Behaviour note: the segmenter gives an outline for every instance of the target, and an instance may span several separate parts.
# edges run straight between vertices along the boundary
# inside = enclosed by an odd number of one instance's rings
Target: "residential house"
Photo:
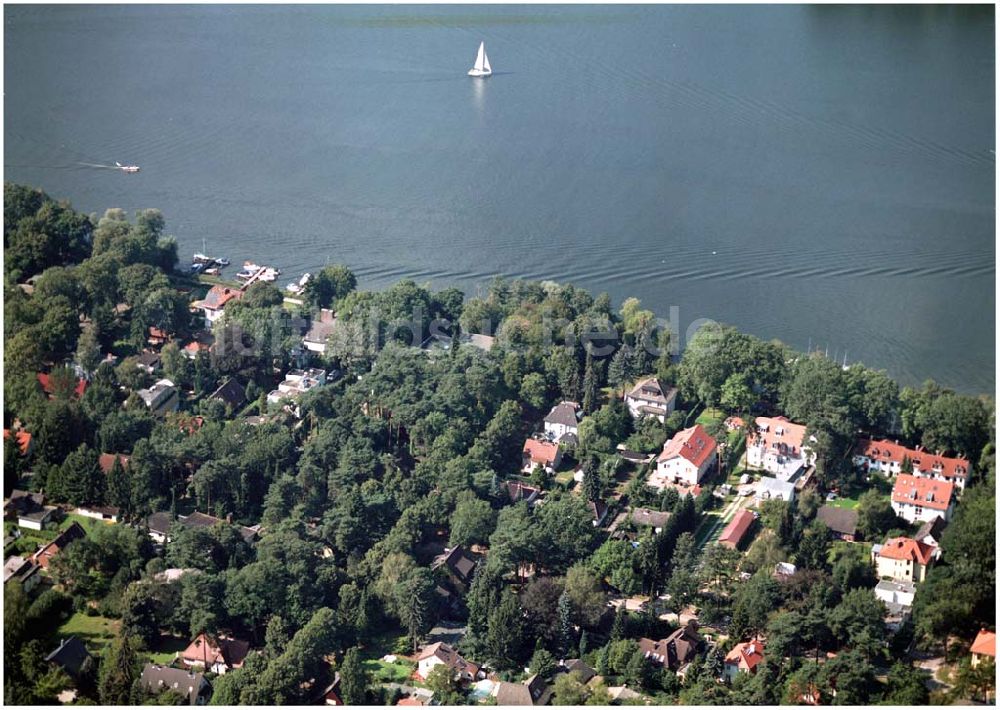
[[[86,538],[86,533],[82,527],[78,523],[74,521],[51,542],[45,545],[35,552],[31,559],[43,569],[48,569],[52,559],[73,542],[82,539]]]
[[[609,508],[605,502],[599,500],[597,501],[587,501],[588,509],[590,510],[592,518],[592,524],[596,527],[602,525],[607,515]]]
[[[789,482],[767,476],[762,476],[756,487],[756,500],[758,505],[768,500],[782,500],[786,502],[793,502],[796,494],[794,483]]]
[[[924,581],[930,566],[940,553],[939,549],[913,539],[904,537],[889,538],[885,543],[874,545],[871,553],[878,577],[917,583]]]
[[[939,547],[944,530],[947,524],[943,518],[935,516],[932,520],[925,522],[914,536],[916,540],[932,547]]]
[[[192,308],[201,310],[204,316],[206,328],[211,329],[212,325],[222,317],[226,305],[230,302],[240,300],[244,294],[241,289],[220,285],[214,285],[209,290],[204,300],[192,302]]]
[[[84,643],[74,636],[61,640],[58,647],[46,656],[45,661],[64,670],[71,678],[75,679],[88,672],[93,665],[93,660]]]
[[[771,576],[778,581],[787,581],[797,572],[797,568],[795,564],[787,562],[777,562]]]
[[[824,505],[818,509],[816,518],[827,527],[833,537],[848,542],[855,542],[857,534],[858,513],[856,509],[840,508]]]
[[[441,570],[459,590],[464,592],[471,585],[477,562],[476,558],[466,551],[463,546],[457,545],[434,559],[431,565],[432,570]]]
[[[578,434],[578,427],[580,416],[580,409],[577,403],[569,401],[564,401],[553,407],[544,420],[544,430],[553,440],[558,441],[570,433],[575,438]]]
[[[732,681],[740,674],[755,674],[759,665],[764,661],[764,643],[758,639],[736,644],[726,656],[724,661],[723,676],[727,681]]]
[[[461,342],[476,348],[484,352],[490,352],[494,346],[496,341],[496,337],[480,334],[463,334],[461,337]]]
[[[99,464],[102,471],[106,475],[110,473],[114,466],[115,461],[117,460],[123,468],[127,469],[131,456],[120,454],[101,453],[99,457]]]
[[[732,549],[737,549],[742,544],[756,519],[752,511],[744,509],[738,512],[732,519],[723,531],[718,541],[719,544]]]
[[[907,474],[898,474],[892,491],[891,502],[893,510],[901,517],[911,523],[919,521],[929,521],[936,517],[942,517],[947,521],[951,520],[955,504],[955,487],[953,483],[934,479],[922,478]]]
[[[178,659],[186,669],[199,668],[221,675],[232,669],[241,668],[245,659],[249,652],[249,645],[247,641],[221,635],[213,636],[202,633],[193,639],[185,650],[179,653]]]
[[[815,460],[815,455],[806,443],[806,426],[794,423],[785,417],[757,417],[755,421],[757,431],[747,436],[746,449],[747,464],[750,468],[766,470],[782,481],[791,481],[807,466]],[[810,442],[815,442],[815,437],[810,437]]]
[[[632,704],[637,704],[644,696],[640,693],[630,688],[626,685],[620,686],[610,686],[607,688],[608,694],[613,704],[621,704],[625,703]]]
[[[156,352],[146,351],[139,354],[136,359],[136,364],[137,368],[151,375],[161,368],[161,355]]]
[[[48,399],[53,399],[55,391],[54,385],[51,380],[50,375],[46,373],[37,373],[37,378],[42,388]],[[82,378],[78,378],[72,393],[75,399],[80,399],[84,394],[88,384],[86,380]]]
[[[215,337],[210,331],[204,330],[200,330],[193,334],[192,340],[184,345],[181,352],[186,357],[190,359],[194,359],[201,353],[209,354],[215,341]]]
[[[631,414],[635,418],[650,416],[657,418],[662,424],[674,410],[677,393],[677,389],[668,387],[659,379],[654,377],[644,379],[637,383],[625,397],[625,402]]]
[[[657,460],[656,470],[649,476],[648,485],[661,491],[673,484],[696,486],[715,463],[716,442],[699,423],[694,426],[679,432],[666,442]]]
[[[156,542],[160,544],[170,543],[170,531],[174,521],[169,512],[155,512],[146,518],[145,525],[149,536]],[[177,516],[176,522],[185,527],[196,527],[211,528],[218,524],[233,524],[229,521],[212,516],[197,511],[187,516]],[[236,529],[244,540],[249,543],[255,540],[259,531],[254,527],[235,525]]]
[[[578,433],[578,426],[583,414],[579,404],[572,401],[564,400],[553,407],[543,420],[543,430],[550,439],[557,441],[567,434],[571,434],[575,437]]]
[[[581,659],[565,659],[560,664],[560,668],[569,673],[577,673],[580,681],[585,684],[589,682],[596,674],[596,670],[591,667]]]
[[[517,481],[513,480],[504,482],[503,486],[506,491],[512,503],[516,503],[524,501],[531,505],[539,498],[541,491],[536,487]]]
[[[245,389],[236,378],[229,378],[226,382],[217,388],[213,393],[208,396],[208,399],[221,401],[229,411],[235,411],[242,407],[246,404],[246,396]]]
[[[909,462],[912,475],[952,483],[960,490],[964,489],[971,469],[970,461],[962,457],[948,457],[940,453],[932,453],[920,447],[912,448],[901,445],[896,441],[859,439],[854,451],[853,464],[867,471],[876,471],[890,477],[903,473],[904,461]]]
[[[525,441],[522,452],[522,465],[521,470],[525,473],[531,473],[538,464],[548,471],[552,472],[559,466],[562,456],[561,448],[555,443],[530,438]]]
[[[995,664],[996,650],[996,633],[985,629],[981,629],[974,640],[970,649],[971,657],[971,666],[974,668],[987,659],[992,660]]]
[[[492,691],[492,695],[496,700],[496,706],[520,706],[547,705],[552,695],[552,689],[541,676],[534,674],[522,683],[515,683],[503,681],[496,683]]]
[[[154,326],[149,326],[147,333],[147,343],[152,346],[157,347],[167,344],[171,339],[170,333]]]
[[[671,512],[665,512],[657,511],[647,508],[637,507],[632,509],[630,517],[631,522],[638,527],[650,527],[654,528],[654,532],[659,533],[665,526],[671,515]]]
[[[691,621],[686,625],[676,630],[669,636],[658,641],[646,638],[639,639],[639,647],[647,659],[658,665],[676,672],[686,666],[697,654],[701,647],[703,642],[697,631],[697,622]]]
[[[908,581],[893,581],[884,579],[879,581],[874,590],[875,596],[887,605],[897,605],[908,609],[912,607],[916,591],[916,585]]]
[[[438,642],[427,646],[423,649],[417,659],[418,663],[417,673],[421,679],[426,680],[430,672],[435,666],[444,664],[452,670],[462,681],[475,681],[480,672],[480,667],[476,664],[466,660],[448,644],[443,642]]]
[[[20,454],[25,457],[30,455],[34,448],[34,441],[31,434],[23,430],[17,430],[14,434],[16,443],[18,447]],[[3,436],[5,441],[11,437],[11,429],[3,429]]]
[[[92,505],[83,505],[76,508],[73,513],[86,517],[104,521],[110,523],[118,523],[120,516],[120,509],[116,506],[104,506]]]
[[[155,695],[172,690],[187,699],[189,705],[205,705],[209,698],[211,689],[203,673],[195,673],[182,669],[174,668],[147,663],[144,667],[139,680],[140,686],[144,692]]]
[[[40,573],[40,567],[32,561],[19,556],[12,556],[5,561],[4,570],[4,585],[11,581],[15,581],[20,582],[25,592],[30,592],[41,580]]]
[[[34,530],[41,530],[50,519],[56,510],[55,506],[43,506],[44,498],[43,494],[14,489],[4,508],[5,517],[17,517],[19,526]]]
[[[326,384],[328,380],[326,370],[311,368],[306,370],[298,369],[292,369],[287,372],[283,381],[278,385],[277,389],[270,392],[267,397],[267,403],[272,404],[278,404],[283,400],[294,400],[306,392]]]
[[[326,353],[327,342],[334,329],[336,321],[336,315],[334,311],[330,309],[321,309],[318,315],[314,317],[311,321],[309,329],[304,336],[302,342],[305,349],[309,351],[318,353],[322,355]]]
[[[179,407],[179,395],[173,382],[168,379],[161,379],[148,389],[140,389],[135,392],[143,401],[154,417],[163,418],[169,413],[176,412]]]

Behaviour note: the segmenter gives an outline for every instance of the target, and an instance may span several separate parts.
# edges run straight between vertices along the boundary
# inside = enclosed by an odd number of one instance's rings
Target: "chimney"
[[[226,518],[225,517],[226,522],[231,524],[232,522],[232,513],[227,513]]]

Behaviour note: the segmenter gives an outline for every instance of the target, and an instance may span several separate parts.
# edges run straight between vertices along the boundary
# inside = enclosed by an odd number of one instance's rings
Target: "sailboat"
[[[481,42],[478,51],[476,60],[473,68],[468,71],[468,76],[473,77],[488,77],[493,73],[487,56],[485,50],[485,43]]]

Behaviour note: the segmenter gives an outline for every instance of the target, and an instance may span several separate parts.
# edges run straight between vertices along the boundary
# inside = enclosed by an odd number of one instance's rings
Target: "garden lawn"
[[[838,499],[833,501],[824,501],[825,504],[833,508],[855,509],[858,504],[857,498],[846,498],[838,497]]]
[[[63,637],[76,636],[85,642],[91,651],[101,651],[115,636],[120,625],[119,621],[100,616],[89,616],[79,611],[69,618],[58,630],[58,636]]]
[[[62,531],[68,528],[74,522],[79,523],[89,537],[96,527],[112,524],[104,521],[72,513],[68,513],[59,525],[59,530]]]
[[[704,428],[722,421],[725,417],[724,413],[722,410],[714,408],[705,408],[699,415],[696,420],[696,423],[701,424]]]
[[[188,640],[181,637],[166,635],[161,635],[152,643],[148,655],[150,662],[160,665],[168,665],[174,661],[176,654],[186,649],[188,645]]]
[[[380,683],[392,682],[404,684],[411,684],[410,676],[415,668],[415,664],[400,660],[393,663],[389,663],[378,659],[363,660],[363,666],[365,670],[372,678],[375,682]]]

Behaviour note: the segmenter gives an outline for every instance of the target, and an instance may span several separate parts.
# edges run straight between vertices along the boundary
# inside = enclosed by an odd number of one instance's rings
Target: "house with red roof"
[[[443,642],[438,642],[425,647],[417,658],[418,664],[417,674],[425,681],[434,667],[438,665],[446,665],[463,681],[475,681],[480,673],[480,667],[476,664],[466,660],[448,644]]]
[[[123,468],[127,468],[130,460],[130,455],[103,453],[99,455],[99,465],[103,473],[108,474],[110,473],[114,466],[115,461],[117,460]]]
[[[242,667],[244,660],[249,652],[249,643],[244,640],[236,639],[221,635],[212,636],[202,633],[195,637],[186,649],[178,654],[178,658],[185,667],[189,669],[197,668],[220,675],[224,674],[229,670]]]
[[[740,674],[755,674],[759,665],[764,661],[764,644],[758,638],[750,641],[736,644],[730,652],[725,657],[723,672],[723,677],[727,680],[732,681]]]
[[[755,418],[756,432],[748,435],[746,445],[747,467],[761,469],[773,474],[782,481],[789,481],[795,478],[802,469],[814,462],[815,454],[809,447],[810,441],[815,441],[814,437],[807,438],[805,425],[793,423],[785,417],[762,417]]]
[[[672,485],[679,484],[687,486],[696,486],[715,463],[716,442],[699,423],[692,427],[682,430],[665,443],[662,451],[657,460],[657,467],[648,480],[648,485],[661,491]]]
[[[14,431],[15,440],[22,456],[28,456],[34,448],[34,442],[31,434],[23,430]],[[5,441],[9,439],[11,435],[11,430],[4,428],[3,435]]]
[[[995,662],[996,650],[996,633],[985,629],[981,629],[974,640],[970,650],[972,656],[971,663],[973,668],[977,667],[980,663],[988,659]]]
[[[82,527],[77,522],[73,522],[51,542],[40,548],[32,557],[32,561],[37,564],[43,569],[47,569],[52,559],[74,541],[82,539],[86,537],[86,533]]]
[[[44,392],[49,399],[53,399],[55,392],[54,384],[49,373],[37,373],[37,378]],[[87,387],[87,381],[78,377],[73,393],[73,398],[81,399]]]
[[[530,438],[525,441],[522,452],[522,472],[531,473],[537,464],[549,471],[553,471],[560,463],[562,454],[559,446],[554,443]]]
[[[736,550],[746,537],[756,518],[751,511],[745,509],[738,512],[729,523],[723,531],[718,541],[722,545]]]
[[[192,309],[201,310],[205,318],[206,327],[211,329],[213,323],[222,317],[225,307],[229,302],[242,299],[243,291],[239,289],[222,285],[215,285],[208,292],[203,300],[192,302]]]
[[[930,566],[939,556],[939,548],[907,537],[897,537],[886,540],[882,545],[875,544],[872,549],[872,559],[876,567],[876,573],[880,578],[917,583],[924,581]]]
[[[941,517],[946,521],[950,521],[955,507],[955,487],[953,483],[945,481],[919,477],[909,474],[898,474],[892,491],[891,502],[893,510],[901,517],[911,523],[918,521],[930,522],[934,517]]]
[[[867,471],[877,471],[889,477],[902,473],[904,461],[908,461],[914,476],[953,483],[960,490],[964,489],[971,469],[970,461],[962,457],[948,457],[940,453],[933,453],[920,447],[908,448],[897,441],[860,439],[854,449],[853,460],[854,465]]]

